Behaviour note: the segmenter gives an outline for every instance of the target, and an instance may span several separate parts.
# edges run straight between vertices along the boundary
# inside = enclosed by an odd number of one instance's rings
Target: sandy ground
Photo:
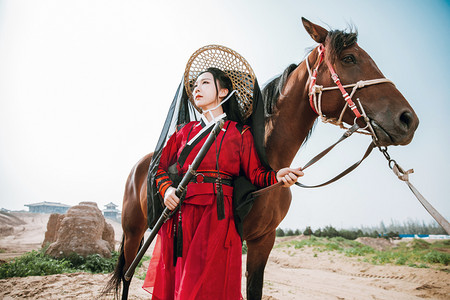
[[[325,299],[450,299],[450,270],[442,271],[431,269],[423,269],[400,266],[377,266],[362,262],[355,258],[349,258],[334,252],[313,252],[311,248],[298,249],[281,247],[273,249],[265,271],[264,300]],[[0,280],[0,299],[99,299],[100,292],[110,275],[79,273],[46,276],[38,276]],[[39,249],[43,240],[49,215],[40,215],[25,213],[14,213],[17,218],[5,220],[5,216],[0,214],[0,240],[0,259],[5,261],[34,249]],[[135,276],[132,281],[129,299],[150,299],[150,295],[141,289],[143,281]],[[118,222],[108,221],[114,226],[117,244],[121,238],[121,226]],[[148,265],[147,261],[137,274],[144,274]],[[245,279],[243,275],[243,295],[245,295]],[[277,239],[277,243],[284,239]],[[245,265],[246,255],[243,259]]]

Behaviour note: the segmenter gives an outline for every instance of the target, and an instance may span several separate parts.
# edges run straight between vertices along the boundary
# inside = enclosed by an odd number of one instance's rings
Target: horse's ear
[[[306,18],[302,17],[302,22],[304,27],[308,33],[309,33],[313,40],[314,40],[318,43],[324,43],[326,38],[328,34],[328,31],[324,28],[307,20]]]

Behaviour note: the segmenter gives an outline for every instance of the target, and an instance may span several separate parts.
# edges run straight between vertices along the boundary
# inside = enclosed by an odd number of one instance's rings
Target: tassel
[[[181,209],[180,207],[178,221],[177,227],[175,224],[176,224],[174,221],[174,242],[173,265],[176,266],[178,258],[178,257],[182,257],[183,251],[183,241],[182,222]]]
[[[216,180],[217,204],[217,210],[218,220],[222,220],[225,218],[224,207],[224,199],[222,185],[220,175]]]
[[[181,209],[180,207],[178,223],[177,242],[177,249],[176,247],[177,258],[180,257],[182,257],[183,251],[183,239],[182,224],[182,220]]]
[[[177,261],[177,245],[178,239],[177,234],[176,223],[177,222],[173,221],[173,265],[175,268]]]

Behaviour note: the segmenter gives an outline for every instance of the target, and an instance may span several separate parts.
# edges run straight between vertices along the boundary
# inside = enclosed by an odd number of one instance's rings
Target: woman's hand
[[[176,189],[172,186],[168,188],[167,189],[164,196],[164,205],[172,211],[177,207],[180,200],[176,195],[175,193]]]
[[[301,170],[301,168],[283,168],[278,171],[276,175],[278,182],[282,181],[284,183],[283,187],[288,187],[292,186],[297,180],[299,176],[300,177],[304,175],[304,174]]]

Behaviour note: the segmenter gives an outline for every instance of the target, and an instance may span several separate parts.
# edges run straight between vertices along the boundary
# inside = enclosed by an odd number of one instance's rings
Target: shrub
[[[366,256],[364,255],[375,253],[375,251],[372,247],[368,246],[362,246],[360,247],[352,247],[344,249],[344,252],[346,256]]]
[[[306,227],[306,228],[303,233],[305,236],[311,236],[313,233],[310,226]]]
[[[38,276],[66,273],[70,273],[82,271],[94,273],[109,273],[113,271],[118,258],[118,252],[112,252],[112,258],[104,258],[97,254],[90,255],[85,258],[75,253],[73,253],[64,258],[56,259],[45,254],[46,247],[38,251],[34,250],[19,257],[7,263],[0,265],[0,279],[15,277]]]
[[[56,274],[71,271],[69,262],[64,260],[59,261],[50,257],[46,255],[42,252],[33,250],[33,251],[0,266],[0,279],[12,277],[40,276]]]
[[[285,234],[283,230],[284,229],[278,228],[276,230],[276,235],[277,237],[281,237],[285,236]]]
[[[322,230],[319,228],[318,230],[314,231],[313,235],[317,237],[321,237],[322,235]]]
[[[424,250],[429,249],[431,244],[423,240],[419,239],[414,239],[412,242],[412,248],[415,250]]]
[[[326,226],[323,231],[322,234],[322,236],[331,238],[334,237],[338,236],[338,232],[334,227],[330,226]]]
[[[432,250],[432,251],[424,255],[424,261],[430,263],[439,263],[447,266],[449,264],[450,260],[450,254],[436,251],[434,250]]]

